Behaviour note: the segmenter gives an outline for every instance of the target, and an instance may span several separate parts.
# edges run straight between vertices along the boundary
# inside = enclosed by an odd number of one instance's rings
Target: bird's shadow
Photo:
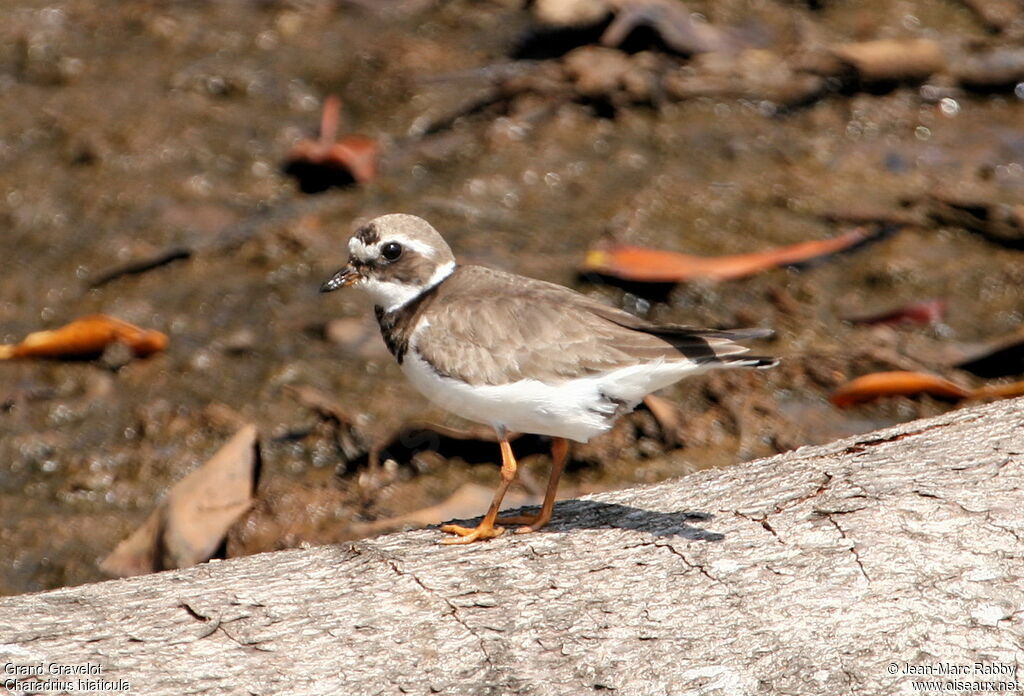
[[[658,537],[680,537],[687,540],[715,542],[724,540],[725,534],[708,530],[694,523],[711,521],[715,516],[709,513],[688,510],[669,512],[657,512],[620,504],[583,500],[568,500],[556,504],[551,522],[536,533],[557,533],[580,529],[626,529],[646,532]],[[499,516],[532,515],[540,511],[536,505],[517,509],[503,510]],[[479,517],[472,521],[478,523]]]

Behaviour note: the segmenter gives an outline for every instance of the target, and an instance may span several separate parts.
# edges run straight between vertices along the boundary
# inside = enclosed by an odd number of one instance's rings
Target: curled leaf
[[[697,21],[688,8],[676,0],[636,0],[626,3],[621,3],[614,19],[601,36],[600,41],[603,46],[620,46],[637,27],[650,27],[669,48],[684,55],[736,49],[742,43],[728,31],[714,26],[704,21]]]
[[[252,506],[261,464],[258,436],[254,425],[246,425],[208,461],[176,484],[166,498],[141,527],[119,545],[99,566],[109,575],[130,576],[167,569],[186,567],[209,560],[222,544],[230,526]]]
[[[629,281],[662,283],[681,282],[698,279],[729,280],[750,276],[770,268],[797,264],[850,248],[872,237],[861,229],[856,229],[832,239],[809,241],[783,247],[745,254],[710,257],[695,256],[676,252],[626,245],[617,245],[593,249],[588,252],[581,270],[585,272],[593,272]]]
[[[350,135],[337,139],[341,116],[341,100],[334,94],[325,99],[321,120],[320,137],[315,140],[304,140],[295,145],[288,154],[285,161],[285,170],[298,178],[304,191],[315,192],[324,190],[330,186],[354,181],[364,185],[376,177],[379,146],[375,140],[362,135]]]
[[[947,304],[945,300],[935,298],[912,303],[878,313],[849,317],[844,320],[853,323],[875,325],[919,324],[925,325],[938,323],[944,316]]]
[[[893,371],[869,374],[855,379],[839,387],[830,397],[830,401],[836,406],[841,408],[887,396],[913,396],[921,394],[928,394],[941,398],[953,400],[960,400],[972,397],[975,393],[944,378],[924,373],[905,371]]]
[[[59,359],[64,358],[94,358],[102,354],[107,347],[117,343],[126,344],[135,357],[144,357],[167,348],[168,337],[159,331],[144,329],[124,321],[104,315],[90,315],[54,330],[41,331],[30,334],[20,343],[11,345],[0,345],[0,359],[31,358]]]
[[[378,148],[377,142],[366,136],[358,135],[350,135],[342,138],[330,148],[327,160],[347,168],[357,182],[364,184],[374,179],[376,175]]]

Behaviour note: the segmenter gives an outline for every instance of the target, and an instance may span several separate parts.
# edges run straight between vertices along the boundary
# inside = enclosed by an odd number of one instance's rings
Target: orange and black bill
[[[350,265],[338,271],[330,278],[321,285],[320,290],[321,293],[331,292],[338,289],[352,285],[362,278],[359,271],[354,268]]]

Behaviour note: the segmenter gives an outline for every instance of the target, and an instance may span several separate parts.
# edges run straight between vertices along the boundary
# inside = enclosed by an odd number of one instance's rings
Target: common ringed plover
[[[458,265],[448,244],[428,222],[408,214],[391,214],[376,218],[360,228],[348,242],[349,262],[321,286],[322,293],[354,285],[371,297],[384,341],[409,380],[431,401],[464,418],[494,427],[502,453],[501,480],[488,511],[477,528],[443,525],[442,531],[456,535],[441,543],[466,543],[500,536],[504,524],[523,524],[516,532],[534,532],[551,519],[558,481],[568,455],[568,440],[584,442],[611,429],[616,418],[633,410],[644,397],[687,376],[717,368],[774,366],[775,358],[749,356],[737,341],[769,336],[769,329],[724,331],[650,322],[555,284],[479,266]],[[535,516],[497,518],[503,496],[516,475],[517,464],[507,437],[512,431],[553,437],[551,473],[541,511]]]

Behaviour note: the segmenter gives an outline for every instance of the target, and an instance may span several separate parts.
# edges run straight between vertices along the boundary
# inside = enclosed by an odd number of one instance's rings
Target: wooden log
[[[124,680],[132,692],[150,694],[577,694],[605,688],[628,695],[796,693],[877,694],[912,693],[912,680],[1022,680],[1014,673],[1024,636],[1024,399],[960,410],[830,444],[661,483],[559,503],[552,526],[533,535],[511,535],[468,547],[439,546],[437,529],[403,533],[345,545],[272,553],[140,577],[0,599],[0,654],[6,670],[43,665],[95,666],[91,679]],[[938,665],[967,666],[969,675],[905,675]],[[975,663],[997,673],[975,673]]]

